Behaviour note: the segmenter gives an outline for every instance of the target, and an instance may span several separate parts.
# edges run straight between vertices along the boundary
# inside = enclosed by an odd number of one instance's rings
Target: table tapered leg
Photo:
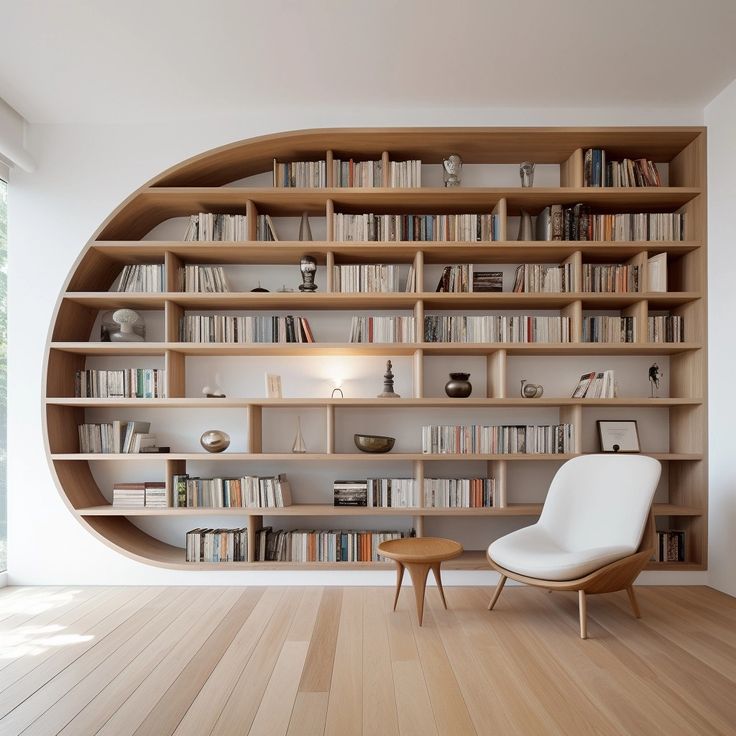
[[[447,605],[443,589],[441,578],[441,562],[433,563],[431,567],[439,591],[444,608],[447,610]]]
[[[396,587],[395,596],[393,606],[393,610],[395,611],[399,596],[404,572],[404,566],[400,561],[396,561],[397,570]]]
[[[418,620],[420,627],[422,624],[426,582],[430,567],[430,565],[425,563],[413,563],[405,565],[408,567],[415,593]]]
[[[501,574],[499,581],[490,602],[489,601],[488,610],[492,610],[494,607],[504,587],[507,577]]]

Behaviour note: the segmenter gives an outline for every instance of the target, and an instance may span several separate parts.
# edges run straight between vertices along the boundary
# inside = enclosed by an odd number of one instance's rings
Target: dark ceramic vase
[[[451,380],[446,383],[445,388],[446,394],[452,398],[466,398],[470,396],[472,392],[472,386],[469,380],[470,373],[449,373]]]

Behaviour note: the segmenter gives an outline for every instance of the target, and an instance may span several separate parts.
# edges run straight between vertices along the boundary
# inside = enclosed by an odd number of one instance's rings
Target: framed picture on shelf
[[[267,398],[282,398],[281,376],[279,375],[265,373],[266,393]]]
[[[598,420],[597,423],[600,442],[600,449],[602,453],[638,453],[641,451],[636,420]]]

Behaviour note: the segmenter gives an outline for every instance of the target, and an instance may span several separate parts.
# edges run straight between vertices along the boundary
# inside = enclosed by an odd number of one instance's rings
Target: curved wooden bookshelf
[[[463,407],[520,409],[535,406],[559,410],[560,419],[580,427],[586,407],[623,407],[667,410],[669,417],[669,452],[650,453],[668,465],[667,498],[655,505],[655,515],[687,531],[688,546],[686,563],[652,563],[651,569],[701,570],[707,568],[706,231],[705,129],[696,127],[630,128],[469,128],[321,129],[262,136],[215,149],[178,164],[138,189],[107,218],[81,252],[58,300],[47,346],[44,413],[47,455],[62,498],[81,524],[106,544],[140,562],[176,569],[389,569],[386,563],[287,563],[257,562],[210,565],[185,563],[183,549],[158,540],[137,527],[133,520],[146,516],[200,519],[217,516],[238,517],[254,533],[265,517],[410,517],[420,535],[426,518],[479,517],[536,517],[542,504],[516,503],[507,476],[508,463],[559,462],[583,452],[579,431],[576,452],[565,455],[428,455],[416,452],[391,453],[390,460],[407,463],[420,478],[434,461],[485,461],[497,478],[499,506],[488,509],[394,508],[358,509],[299,503],[284,509],[113,509],[96,482],[93,470],[98,462],[161,462],[168,477],[199,461],[372,462],[382,457],[334,452],[335,412],[343,408],[441,409]],[[332,292],[329,285],[318,293],[206,294],[177,292],[175,274],[183,263],[254,265],[294,264],[305,251],[304,242],[255,242],[255,215],[298,216],[305,212],[327,218],[334,212],[419,213],[490,212],[494,207],[500,218],[502,239],[491,243],[455,242],[335,242],[328,221],[326,240],[310,242],[307,249],[323,267],[336,263],[404,263],[417,268],[416,293],[350,294]],[[528,309],[556,310],[571,317],[575,330],[571,344],[483,344],[414,342],[398,344],[199,344],[178,342],[178,320],[185,310],[399,310],[420,315],[429,310]],[[301,407],[323,409],[327,424],[326,451],[299,456],[262,452],[259,438],[249,436],[247,451],[213,456],[187,451],[155,456],[80,454],[76,429],[88,410],[111,407],[177,409],[226,408],[243,411],[249,427],[260,437],[262,410]],[[330,356],[412,356],[415,370],[414,396],[398,400],[231,397],[222,400],[185,397],[186,356]],[[517,164],[524,160],[560,166],[560,187],[356,188],[282,189],[242,184],[245,179],[271,170],[273,161],[331,159],[333,150],[345,158],[421,159],[424,164],[440,164],[444,154],[453,150],[469,164]],[[622,262],[666,252],[674,290],[662,293],[435,293],[422,276],[424,264],[557,262],[592,263]],[[516,356],[669,356],[670,398],[573,399],[547,396],[534,402],[505,395],[506,362]],[[599,212],[684,212],[688,216],[685,241],[538,242],[509,240],[507,220],[523,209],[534,214],[550,203],[572,204],[583,201]],[[74,373],[96,356],[155,356],[166,365],[168,399],[82,399],[74,397]],[[617,310],[643,318],[656,309],[684,316],[688,326],[686,343],[589,344],[578,341],[583,310]],[[644,157],[669,164],[669,185],[657,188],[583,188],[582,150],[591,147],[604,147],[611,158]],[[453,355],[484,356],[488,367],[488,395],[462,400],[435,398],[423,394],[422,365],[425,358]],[[204,211],[248,214],[249,239],[239,242],[187,242],[147,239],[151,230],[168,219]],[[117,344],[88,341],[99,311],[124,307],[163,312],[164,336],[160,342]],[[117,293],[108,291],[125,264],[164,263],[168,290],[161,293]],[[457,569],[488,569],[483,551],[471,551],[446,566]]]

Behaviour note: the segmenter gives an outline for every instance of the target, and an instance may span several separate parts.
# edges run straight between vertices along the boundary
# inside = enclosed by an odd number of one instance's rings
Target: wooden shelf
[[[489,343],[483,344],[461,343],[312,343],[255,343],[241,344],[214,343],[210,344],[171,342],[128,343],[86,342],[52,342],[49,349],[83,355],[163,355],[169,351],[189,356],[208,355],[232,356],[255,355],[287,356],[366,355],[384,356],[413,355],[416,350],[421,350],[428,355],[488,355],[503,350],[509,355],[672,355],[701,349],[703,344],[695,342],[675,343],[625,343],[607,344],[583,343]]]
[[[552,461],[561,462],[584,453],[530,454],[515,453],[501,454],[435,454],[413,453],[386,453],[382,454],[366,453],[246,453],[225,451],[221,453],[211,454],[202,452],[142,453],[51,453],[51,459],[57,461],[105,461],[146,462],[160,460],[177,460],[217,462],[235,461],[264,462],[329,462],[360,461],[373,462],[404,461],[492,461],[496,460],[515,461]],[[703,458],[702,453],[641,453],[662,461],[697,461]]]
[[[577,448],[590,445],[582,436],[586,408],[664,409],[669,447],[707,449],[707,295],[706,260],[707,226],[705,129],[700,127],[656,128],[425,128],[303,130],[266,136],[229,145],[174,166],[131,195],[98,230],[77,263],[56,308],[46,362],[45,409],[47,447],[66,450],[48,455],[61,493],[76,518],[101,541],[137,560],[178,570],[391,570],[393,563],[307,563],[259,562],[209,565],[185,563],[184,550],[161,541],[132,523],[143,516],[195,518],[225,515],[244,520],[253,533],[263,517],[364,517],[409,518],[421,537],[425,518],[473,517],[534,517],[541,512],[541,503],[519,504],[511,462],[561,463],[581,453],[542,455],[431,455],[407,451],[381,455],[319,452],[304,454],[247,452],[102,455],[75,453],[77,424],[84,421],[86,408],[241,410],[248,444],[237,438],[236,447],[260,451],[263,438],[263,410],[321,408],[326,431],[319,448],[335,448],[336,410],[350,408],[367,413],[373,410],[442,409],[558,410],[560,421],[575,424]],[[645,321],[648,310],[672,311],[686,320],[688,343],[585,344],[433,343],[196,344],[173,341],[127,344],[85,342],[101,311],[122,307],[163,312],[163,336],[173,337],[184,310],[335,311],[413,311],[416,317],[444,310],[554,310],[570,317],[574,336],[580,335],[583,310],[613,310]],[[100,462],[129,462],[128,471],[153,461],[166,478],[202,463],[272,463],[274,471],[323,463],[325,476],[342,464],[372,463],[378,471],[388,463],[405,462],[417,478],[449,461],[459,470],[469,462],[484,462],[496,478],[499,506],[491,509],[396,509],[336,508],[327,504],[299,504],[283,509],[112,509],[96,480]],[[397,399],[308,397],[284,399],[182,397],[187,387],[188,356],[290,358],[339,356],[412,357],[414,398]],[[604,368],[605,357],[669,356],[667,371],[672,393],[694,397],[590,399],[546,396],[538,400],[474,397],[462,400],[425,396],[425,357],[474,355],[484,359],[489,395],[504,394],[516,357],[585,357]],[[373,263],[414,264],[422,293],[356,294],[328,293],[326,277],[317,293],[136,294],[108,292],[125,264],[163,263],[168,286],[177,285],[178,270],[183,264],[290,265],[297,281],[299,258],[308,252],[322,265]],[[270,171],[273,160],[325,160],[330,150],[351,158],[416,159],[438,165],[448,151],[458,152],[467,164],[517,164],[526,160],[559,166],[561,187],[480,187],[383,189],[286,189],[232,185],[252,175]],[[645,269],[648,255],[667,254],[670,285],[679,290],[667,293],[595,294],[435,293],[425,265],[479,264],[572,263],[579,284],[584,263],[633,263]],[[686,217],[686,241],[511,241],[509,219],[523,209],[534,215],[549,204],[589,203],[593,212],[683,212]],[[330,213],[489,213],[495,206],[503,239],[495,242],[333,242]],[[163,221],[204,211],[248,214],[248,238],[255,237],[255,214],[298,217],[304,212],[328,220],[325,241],[232,242],[188,242],[144,240]],[[655,514],[687,531],[688,563],[655,563],[649,570],[703,570],[707,564],[707,453],[652,452],[651,456],[670,464],[664,504],[655,504]],[[74,391],[74,372],[86,367],[86,358],[111,358],[91,365],[147,367],[151,357],[166,368],[166,391],[173,399],[77,399],[66,396]],[[658,188],[582,188],[584,149],[602,147],[612,159],[644,157],[669,164],[669,186]],[[445,568],[488,570],[484,551],[469,551]]]
[[[524,407],[603,406],[645,407],[698,406],[703,404],[702,399],[684,398],[640,398],[582,399],[543,397],[539,399],[505,398],[477,398],[457,399],[441,397],[433,398],[411,398],[389,399],[359,398],[286,398],[281,399],[251,398],[161,398],[157,399],[111,398],[106,399],[58,397],[44,400],[49,405],[80,407],[180,408],[244,408],[248,406],[259,406],[265,408],[339,407],[348,408],[401,408],[500,407]]]
[[[303,517],[310,516],[431,516],[442,517],[465,516],[538,516],[542,509],[542,504],[511,504],[505,507],[479,508],[429,508],[425,507],[401,508],[336,507],[331,504],[297,504],[287,507],[277,508],[124,508],[106,505],[76,509],[77,513],[83,516],[181,516],[186,517],[197,516],[294,516]],[[702,510],[696,508],[671,504],[654,504],[654,516],[703,516]]]
[[[561,262],[579,250],[586,261],[625,260],[643,251],[654,253],[666,252],[674,256],[684,255],[700,248],[701,244],[695,241],[637,241],[633,242],[599,241],[496,241],[489,243],[475,243],[448,241],[416,242],[332,242],[322,241],[234,242],[212,241],[207,242],[147,241],[95,241],[91,246],[93,251],[118,263],[163,262],[166,253],[171,253],[186,262],[196,263],[296,265],[305,251],[314,256],[321,265],[325,265],[327,253],[332,253],[341,263],[382,262],[411,262],[418,252],[423,252],[425,263],[442,264],[453,262],[488,263]]]
[[[626,307],[646,299],[654,308],[667,309],[700,299],[702,295],[696,292],[640,293],[613,294],[572,292],[566,293],[387,293],[364,294],[341,293],[186,293],[176,292],[162,293],[66,292],[64,299],[77,304],[97,309],[111,309],[125,307],[136,309],[164,309],[166,302],[171,302],[188,310],[234,309],[307,311],[312,310],[352,310],[389,309],[412,310],[417,302],[423,302],[426,309],[476,309],[521,308],[560,309],[580,300],[586,308],[612,309]]]

